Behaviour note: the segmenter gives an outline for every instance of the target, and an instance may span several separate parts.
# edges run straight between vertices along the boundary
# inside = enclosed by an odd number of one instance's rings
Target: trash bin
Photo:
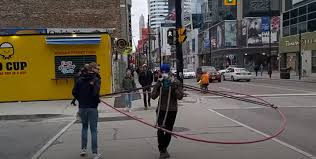
[[[290,70],[287,68],[281,68],[280,71],[280,79],[290,79]]]

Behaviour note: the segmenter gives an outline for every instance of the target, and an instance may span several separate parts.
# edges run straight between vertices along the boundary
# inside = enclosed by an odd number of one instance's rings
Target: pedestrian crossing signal
[[[186,32],[187,32],[185,28],[179,28],[178,31],[178,42],[180,43],[184,43],[186,41],[187,37]]]
[[[227,6],[233,6],[237,4],[236,1],[237,0],[224,0],[224,5]]]
[[[173,29],[169,29],[167,32],[167,43],[170,45],[175,45],[175,30]]]

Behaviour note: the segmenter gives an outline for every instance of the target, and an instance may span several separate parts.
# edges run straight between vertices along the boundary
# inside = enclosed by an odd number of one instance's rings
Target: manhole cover
[[[174,127],[173,130],[173,132],[183,132],[191,130],[190,129],[182,127]]]

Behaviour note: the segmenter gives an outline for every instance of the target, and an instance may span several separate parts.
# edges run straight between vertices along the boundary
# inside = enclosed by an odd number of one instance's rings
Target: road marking
[[[232,109],[235,110],[240,109],[240,110],[255,109],[265,109],[269,107],[228,107],[224,108],[220,107],[221,108],[213,108],[211,109],[220,110],[228,110]],[[280,108],[316,108],[316,106],[277,106]]]
[[[265,94],[251,95],[249,96],[258,97],[281,97],[296,96],[316,96],[316,93],[306,93],[304,94]],[[224,98],[221,96],[204,96],[202,97],[209,98]],[[240,97],[247,97],[252,98],[247,95],[233,95],[231,96]]]
[[[231,89],[223,87],[217,87],[224,90],[231,90]]]
[[[52,145],[55,141],[69,129],[77,120],[75,120],[77,119],[73,120],[67,125],[59,132],[51,139],[40,149],[33,155],[32,159],[39,159],[44,152]]]
[[[259,86],[268,88],[279,89],[286,90],[295,91],[299,91],[309,93],[313,93],[310,91],[296,89],[285,88],[283,87],[272,86],[259,84],[253,84],[245,83],[241,83],[239,84],[254,86]]]
[[[255,129],[242,123],[237,121],[222,114],[212,109],[207,109],[210,111],[217,114],[218,115],[233,122],[246,128],[256,133],[266,137],[270,137],[270,135],[266,134],[265,133]],[[292,150],[297,152],[311,159],[316,159],[316,156],[314,156],[311,154],[298,148],[287,143],[275,138],[272,139],[272,140],[290,149],[292,149]]]

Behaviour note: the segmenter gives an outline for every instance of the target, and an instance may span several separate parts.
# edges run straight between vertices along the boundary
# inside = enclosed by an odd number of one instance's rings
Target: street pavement
[[[169,149],[172,159],[189,159],[194,158],[198,159],[213,158],[228,159],[233,158],[248,159],[259,158],[310,159],[316,156],[315,148],[316,138],[315,132],[316,128],[315,124],[316,120],[315,116],[316,110],[315,100],[316,92],[315,84],[307,82],[286,81],[281,84],[276,80],[262,79],[254,79],[250,82],[234,82],[226,81],[219,83],[211,83],[210,89],[220,91],[232,91],[259,96],[272,103],[276,104],[285,114],[288,120],[288,125],[286,131],[276,139],[260,143],[244,145],[230,145],[206,144],[179,138],[173,138]],[[280,125],[279,117],[274,110],[248,103],[219,97],[212,94],[207,95],[192,91],[187,91],[188,97],[181,101],[174,131],[186,135],[210,140],[229,141],[246,141],[263,138],[262,133],[270,134],[276,131]],[[1,150],[0,158],[30,158],[66,125],[75,119],[76,107],[69,106],[69,101],[53,101],[48,102],[6,103],[0,103],[0,117],[7,114],[19,116],[30,114],[57,114],[61,116],[28,121],[27,119],[21,120],[0,120],[1,126],[0,137],[6,142],[10,139],[10,143],[0,143]],[[116,159],[135,158],[154,159],[159,157],[156,134],[155,130],[130,119],[101,104],[99,108],[100,115],[99,130],[99,150],[103,157]],[[67,130],[41,155],[40,159],[75,159],[79,158],[81,125],[77,122]],[[133,101],[133,110],[131,114],[151,123],[155,121],[155,104],[147,111],[143,110],[142,100]],[[14,151],[14,145],[29,145],[28,149],[24,148]],[[192,80],[185,80],[186,84],[197,86],[196,81]],[[32,135],[22,135],[33,128]],[[109,103],[114,104],[114,99],[106,99]],[[90,154],[85,158],[92,158]],[[34,124],[29,126],[24,123]],[[22,134],[12,133],[13,131]],[[42,138],[39,134],[44,134]],[[10,152],[5,154],[1,152]],[[31,116],[23,116],[27,118]]]

